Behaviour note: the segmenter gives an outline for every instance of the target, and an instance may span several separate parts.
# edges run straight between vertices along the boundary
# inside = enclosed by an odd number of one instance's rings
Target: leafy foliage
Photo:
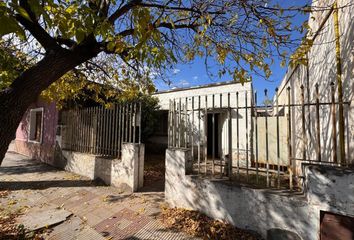
[[[130,99],[139,92],[150,92],[155,91],[151,80],[158,77],[168,81],[168,73],[178,61],[191,61],[198,57],[204,57],[207,66],[208,59],[215,58],[219,65],[219,77],[227,74],[232,76],[235,81],[245,82],[251,80],[250,71],[267,78],[271,75],[270,66],[275,51],[285,61],[288,47],[291,42],[290,33],[295,29],[291,22],[292,12],[286,11],[266,0],[244,1],[204,1],[200,0],[188,1],[144,1],[140,0],[120,1],[109,1],[97,0],[85,1],[69,0],[65,1],[45,0],[14,0],[10,1],[0,1],[0,10],[1,22],[0,33],[2,40],[12,38],[18,52],[35,62],[40,61],[41,57],[51,52],[71,52],[82,56],[89,53],[97,57],[78,66],[50,87],[44,94],[47,98],[60,100],[68,96],[73,97],[85,84],[85,80],[109,85],[124,91]],[[1,86],[7,86],[17,74],[8,72],[9,77],[1,79]],[[15,66],[22,62],[17,54],[10,55],[18,59],[7,60],[8,66]],[[1,51],[0,57],[7,58]],[[21,66],[24,71],[28,67]]]

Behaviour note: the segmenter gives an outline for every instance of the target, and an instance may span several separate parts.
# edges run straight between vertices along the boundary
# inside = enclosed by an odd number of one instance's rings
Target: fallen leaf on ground
[[[190,235],[204,239],[231,240],[237,239],[238,240],[255,240],[262,239],[259,235],[253,232],[235,227],[229,223],[222,221],[213,219],[199,212],[180,208],[169,208],[163,205],[162,208],[161,220],[165,226],[177,230],[185,232]]]

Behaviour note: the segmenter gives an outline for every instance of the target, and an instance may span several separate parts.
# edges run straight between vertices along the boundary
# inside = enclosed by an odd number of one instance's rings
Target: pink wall
[[[58,111],[56,107],[55,103],[48,103],[40,100],[35,103],[31,105],[23,117],[21,122],[18,127],[16,133],[16,137],[15,141],[16,145],[16,151],[21,154],[46,162],[50,162],[54,156],[56,133],[57,124],[58,120]],[[43,130],[42,143],[37,143],[28,141],[29,128],[30,110],[35,108],[43,108]]]

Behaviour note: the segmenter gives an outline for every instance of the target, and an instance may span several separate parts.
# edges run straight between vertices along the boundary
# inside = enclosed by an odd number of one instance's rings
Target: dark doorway
[[[149,137],[145,142],[145,148],[144,171],[144,187],[139,191],[148,192],[164,192],[165,176],[165,153],[168,146],[168,111],[164,110],[159,111],[155,112],[156,116],[156,122]]]
[[[208,117],[207,122],[207,153],[209,157],[212,157],[213,149],[213,141],[214,143],[215,158],[219,158],[219,123],[220,113],[210,113],[206,116]],[[213,123],[213,115],[214,117],[214,124]],[[213,129],[213,124],[214,126],[214,128]]]

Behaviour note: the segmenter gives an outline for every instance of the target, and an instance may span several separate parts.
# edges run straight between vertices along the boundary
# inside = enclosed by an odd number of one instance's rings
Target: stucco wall
[[[169,110],[170,101],[176,100],[176,104],[178,104],[181,98],[181,105],[187,105],[187,109],[189,110],[188,121],[190,131],[188,133],[193,135],[193,144],[195,149],[198,144],[198,139],[201,139],[201,146],[203,149],[203,138],[205,133],[204,110],[207,102],[208,113],[212,113],[212,97],[214,94],[214,99],[215,113],[219,113],[219,132],[217,133],[219,137],[219,150],[221,157],[228,153],[229,146],[228,137],[228,131],[229,127],[228,120],[228,113],[226,109],[228,106],[228,93],[230,93],[230,105],[232,109],[231,113],[232,119],[232,145],[233,153],[236,157],[237,130],[236,128],[238,120],[239,128],[239,134],[240,154],[245,155],[247,141],[249,149],[250,147],[251,115],[251,110],[246,111],[243,107],[246,105],[246,97],[248,106],[251,106],[252,92],[252,86],[250,82],[242,84],[240,83],[224,83],[208,86],[182,89],[177,91],[172,90],[155,94],[153,95],[159,99],[159,105],[162,110]],[[194,96],[194,109],[198,109],[200,96],[200,107],[202,110],[200,114],[200,128],[199,130],[198,111],[194,111],[194,121],[191,113],[193,98]],[[238,92],[238,103],[239,107],[242,107],[237,114],[236,109],[237,103],[236,92]],[[246,132],[248,132],[249,140],[246,139]],[[219,108],[225,108],[222,110]]]
[[[276,232],[272,239],[288,239],[289,235],[298,237],[293,239],[313,240],[318,239],[320,220],[320,211],[330,211],[347,215],[354,216],[354,171],[322,166],[305,165],[306,191],[302,194],[290,193],[283,191],[260,189],[254,189],[240,185],[232,185],[226,182],[199,178],[196,176],[186,175],[188,168],[186,163],[190,162],[190,152],[186,150],[175,150],[167,149],[166,154],[166,171],[165,194],[166,200],[171,206],[199,210],[214,218],[225,220],[239,227],[253,230],[258,232],[265,238]]]
[[[80,175],[85,176],[91,179],[100,179],[109,185],[117,187],[123,191],[134,191],[143,186],[144,153],[145,149],[143,144],[124,143],[122,146],[122,155],[121,159],[106,158],[90,154],[67,151],[63,151],[57,152],[56,157],[50,164],[52,165]]]
[[[15,145],[15,151],[21,154],[40,160],[44,162],[50,162],[54,158],[55,140],[56,132],[58,117],[58,111],[56,107],[55,103],[48,103],[40,100],[30,106],[24,115],[18,127],[16,132]],[[42,134],[43,134],[41,143],[33,142],[29,141],[28,134],[29,136],[29,128],[30,110],[36,108],[43,108],[43,123]]]
[[[286,88],[290,85],[292,103],[301,103],[301,94],[300,85],[304,85],[304,92],[305,102],[315,102],[316,95],[315,88],[316,83],[319,85],[320,102],[331,102],[331,82],[334,82],[337,88],[337,78],[336,43],[334,13],[330,14],[327,20],[326,19],[334,0],[327,0],[325,1],[313,1],[314,7],[318,6],[328,10],[322,11],[315,11],[310,14],[309,25],[313,33],[318,32],[314,40],[313,45],[308,53],[308,68],[304,65],[299,65],[293,68],[289,68],[279,87],[279,105],[287,104],[287,93]],[[352,103],[344,108],[346,149],[346,160],[350,163],[354,163],[354,98],[354,6],[351,0],[337,0],[338,5],[340,51],[343,89],[343,101]],[[293,124],[292,129],[293,137],[292,141],[293,147],[293,155],[297,158],[302,158],[302,152],[305,147],[307,158],[312,160],[316,159],[316,145],[318,140],[316,138],[316,117],[315,106],[305,108],[305,122],[307,133],[305,141],[302,135],[301,127],[301,116],[302,112],[300,107],[292,109],[292,120]],[[321,149],[322,161],[331,161],[333,156],[332,123],[332,119],[330,105],[320,107],[321,140]],[[339,140],[336,144],[339,159]],[[337,111],[336,120],[339,116],[337,107]],[[337,131],[339,127],[339,123],[336,124]],[[339,94],[336,91],[336,100]],[[323,27],[318,31],[322,23]]]

